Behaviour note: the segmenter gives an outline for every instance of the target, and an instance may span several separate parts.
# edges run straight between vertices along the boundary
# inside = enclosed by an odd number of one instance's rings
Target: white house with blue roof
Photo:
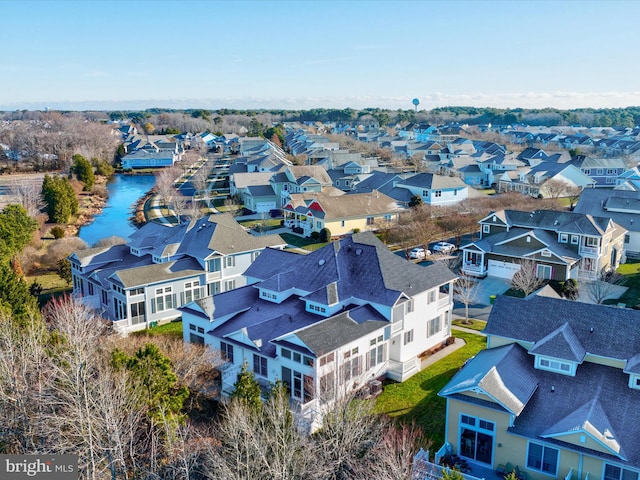
[[[186,342],[203,343],[221,351],[226,361],[222,368],[222,396],[231,394],[242,364],[247,364],[266,391],[275,380],[284,380],[299,415],[311,430],[323,404],[337,395],[378,386],[382,377],[403,381],[421,370],[421,357],[450,339],[455,275],[440,262],[426,267],[414,264],[388,250],[372,233],[366,232],[345,237],[306,255],[267,248],[245,272],[247,286],[194,301],[179,308],[183,319],[183,335]]]
[[[74,252],[69,258],[71,265],[74,295],[112,321],[115,328],[124,332],[140,330],[178,318],[180,314],[177,308],[196,299],[246,285],[243,273],[258,257],[265,247],[283,248],[286,244],[279,235],[251,236],[229,214],[217,214],[172,226],[150,222],[132,234],[128,244],[91,248]]]

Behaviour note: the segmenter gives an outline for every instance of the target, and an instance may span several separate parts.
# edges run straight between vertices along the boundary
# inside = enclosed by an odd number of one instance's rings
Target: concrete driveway
[[[500,295],[510,288],[511,284],[510,280],[492,277],[487,277],[479,280],[476,292],[476,300],[469,305],[469,317],[485,321],[488,319],[491,309],[490,295]],[[459,302],[454,302],[453,316],[457,318],[465,318],[465,308],[463,304]]]

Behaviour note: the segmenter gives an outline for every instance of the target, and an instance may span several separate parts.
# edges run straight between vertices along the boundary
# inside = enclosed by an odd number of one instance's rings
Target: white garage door
[[[510,280],[513,276],[520,268],[520,264],[515,263],[505,262],[494,260],[488,260],[488,270],[487,275],[493,277],[504,278]]]
[[[268,212],[272,209],[276,208],[275,200],[274,202],[260,202],[256,203],[256,210],[254,210],[258,213]]]

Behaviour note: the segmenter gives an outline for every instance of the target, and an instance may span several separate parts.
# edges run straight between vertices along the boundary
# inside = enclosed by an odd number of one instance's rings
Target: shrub
[[[329,242],[331,239],[331,233],[329,229],[325,227],[320,231],[320,235],[319,240],[322,242]]]
[[[311,233],[310,237],[315,240],[318,241],[320,237],[320,233],[315,231]]]
[[[50,232],[54,238],[55,239],[59,239],[64,237],[65,236],[65,232],[63,228],[59,226],[54,226],[50,231]]]

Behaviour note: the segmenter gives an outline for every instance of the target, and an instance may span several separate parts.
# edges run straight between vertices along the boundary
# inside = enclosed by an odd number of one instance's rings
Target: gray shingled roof
[[[458,373],[439,394],[482,407],[496,409],[498,405],[461,393],[479,383],[474,374],[481,378],[483,373],[489,372],[496,367],[500,368],[504,378],[525,375],[529,383],[535,383],[537,387],[507,431],[512,434],[533,439],[544,439],[547,443],[561,446],[622,465],[640,468],[640,450],[637,445],[640,434],[640,409],[636,408],[640,400],[640,391],[628,388],[628,377],[621,369],[587,362],[579,366],[576,376],[563,375],[534,368],[534,359],[520,344],[514,343],[481,352]],[[611,454],[603,453],[577,445],[563,442],[565,435],[581,433],[589,436],[606,448],[610,449]],[[508,384],[505,389],[512,391]]]
[[[498,296],[492,309],[485,330],[486,334],[515,339],[533,344],[537,343],[566,324],[570,326],[575,336],[570,342],[578,342],[588,354],[619,359],[625,361],[640,353],[640,311],[603,305],[598,305],[539,296],[522,299],[504,296]],[[519,312],[516,317],[513,312]]]
[[[586,351],[577,338],[570,325],[566,323],[540,340],[528,351],[532,354],[539,354],[567,360],[574,362],[582,363],[586,355]]]
[[[575,208],[575,212],[583,214],[589,214],[599,217],[606,217],[630,231],[635,232],[640,231],[640,213],[635,213],[640,211],[640,192],[624,190],[592,189],[585,189],[582,193]],[[628,211],[613,211],[609,209],[624,210]]]

